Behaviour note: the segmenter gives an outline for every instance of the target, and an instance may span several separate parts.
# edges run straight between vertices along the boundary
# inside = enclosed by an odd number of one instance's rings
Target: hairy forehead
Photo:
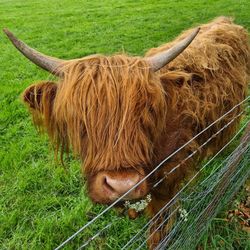
[[[160,133],[164,122],[164,112],[166,112],[164,91],[157,76],[150,69],[145,61],[137,58],[132,58],[122,55],[118,55],[113,57],[93,57],[85,60],[72,62],[66,69],[67,73],[60,83],[54,105],[54,113],[59,124],[64,124],[67,128],[67,132],[70,142],[79,154],[83,146],[81,141],[86,137],[88,142],[88,148],[86,154],[92,169],[94,166],[111,167],[128,166],[142,164],[149,161],[152,153],[151,145],[153,140],[149,135],[154,134],[156,138],[158,133]],[[88,167],[87,162],[84,167]]]

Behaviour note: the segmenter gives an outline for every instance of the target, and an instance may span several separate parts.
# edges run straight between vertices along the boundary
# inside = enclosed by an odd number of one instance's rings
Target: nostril
[[[114,192],[116,192],[116,185],[117,187],[116,182],[116,180],[112,178],[107,175],[108,176],[105,176],[104,180],[104,184],[111,190]]]
[[[105,188],[113,192],[115,192],[115,189],[109,184],[107,178],[108,180],[108,177],[104,177],[103,184]]]

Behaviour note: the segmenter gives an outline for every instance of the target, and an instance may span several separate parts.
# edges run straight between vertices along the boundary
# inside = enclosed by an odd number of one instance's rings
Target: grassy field
[[[40,137],[32,124],[31,119],[25,107],[21,104],[19,96],[28,85],[36,81],[51,78],[48,74],[42,71],[22,57],[7,40],[1,32],[0,42],[0,148],[0,249],[50,249],[54,248],[102,210],[104,206],[94,206],[86,196],[78,161],[73,159],[68,162],[68,171],[66,171],[54,161],[53,152],[45,135]],[[250,5],[249,0],[237,1],[233,0],[215,1],[210,0],[156,1],[112,1],[42,0],[0,0],[0,29],[7,27],[30,45],[47,54],[67,59],[74,58],[96,53],[110,54],[124,51],[133,55],[142,55],[150,48],[161,44],[172,39],[184,29],[205,22],[219,15],[234,16],[236,22],[250,29]],[[237,226],[215,220],[202,240],[200,244],[204,249],[234,249],[235,241],[241,250],[249,247],[246,234],[240,231]],[[135,232],[147,221],[143,216],[133,221],[124,217],[115,224],[109,231],[109,236],[103,236],[90,245],[88,249],[119,249],[134,231]],[[79,242],[83,242],[96,231],[117,217],[115,211],[110,211],[99,221],[72,244],[68,245],[66,249],[75,249]]]

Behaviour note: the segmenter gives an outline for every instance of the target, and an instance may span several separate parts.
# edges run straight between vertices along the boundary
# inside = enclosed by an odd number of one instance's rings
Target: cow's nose
[[[132,175],[130,174],[129,176],[121,177],[120,176],[118,177],[111,176],[107,174],[104,175],[105,180],[104,185],[106,185],[113,191],[118,194],[123,194],[125,193],[138,183],[140,179],[139,174],[135,173]]]
[[[126,169],[119,171],[101,171],[95,175],[88,179],[88,188],[91,199],[96,202],[101,203],[110,203],[114,201],[126,193],[126,196],[121,199],[124,200],[129,200],[138,199],[145,196],[148,192],[148,188],[146,180],[144,181],[134,188],[135,184],[136,185],[142,180],[144,176],[144,172],[140,173],[132,169]],[[133,189],[129,191],[132,187]]]

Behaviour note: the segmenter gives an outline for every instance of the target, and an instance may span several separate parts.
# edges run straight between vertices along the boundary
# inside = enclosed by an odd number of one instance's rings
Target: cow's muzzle
[[[138,184],[145,176],[145,175],[133,169],[127,169],[120,171],[102,171],[93,176],[88,179],[88,187],[90,196],[93,201],[99,203],[111,203],[116,200],[120,197],[127,193],[121,200],[132,200],[139,199],[145,196],[148,192],[147,182],[144,181],[134,188],[134,186]]]

